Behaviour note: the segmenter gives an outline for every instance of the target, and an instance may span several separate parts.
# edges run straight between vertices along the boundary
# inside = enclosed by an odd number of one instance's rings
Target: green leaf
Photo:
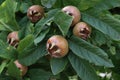
[[[0,42],[0,57],[2,58],[11,59],[15,59],[16,57],[17,52],[13,47],[9,46],[7,45],[9,44],[4,43],[1,39]]]
[[[41,19],[39,22],[38,21],[35,27],[35,32],[34,33],[35,37],[37,37],[45,26],[46,25],[50,25],[53,19],[55,14],[58,10],[59,9],[54,9],[52,10],[51,10],[47,13],[45,18]]]
[[[20,63],[28,66],[34,64],[38,59],[42,57],[47,53],[45,43],[41,43],[39,46],[32,51],[28,52],[30,53],[28,54],[23,57],[19,58],[19,61]]]
[[[110,40],[107,35],[105,35],[101,32],[97,30],[93,30],[91,36],[90,36],[92,40],[92,42],[95,46],[96,45],[100,46],[105,44],[109,42],[110,42]],[[109,40],[109,41],[108,42],[108,40]]]
[[[101,19],[102,20],[106,23],[108,24],[120,34],[120,26],[119,28],[120,24],[120,20],[116,18],[112,15],[108,14],[104,15]]]
[[[54,75],[55,75],[63,71],[65,68],[68,62],[66,58],[59,58],[61,59],[52,58],[50,62],[52,71]]]
[[[3,61],[0,66],[0,75],[6,66],[8,61]]]
[[[48,32],[49,32],[49,28],[41,32],[39,36],[34,40],[34,43],[37,44],[41,42],[45,37]]]
[[[64,5],[67,5],[65,6],[70,5],[71,5],[75,6],[81,10],[79,11],[84,11],[92,7],[101,2],[101,0],[88,0],[90,1],[86,0],[63,0]]]
[[[91,65],[86,61],[76,56],[72,53],[71,52],[68,56],[68,58],[72,66],[77,73],[79,77],[83,80],[89,80],[87,79],[92,80],[98,80],[98,78],[95,72],[95,71]]]
[[[19,80],[21,78],[20,74],[21,74],[20,70],[19,70],[13,61],[11,61],[8,65],[8,71],[7,71],[9,75],[18,79]]]
[[[4,31],[1,31],[0,34],[1,38],[0,36],[0,39],[6,43],[7,41],[7,39],[6,39],[8,35],[8,32]]]
[[[120,40],[120,34],[119,36],[120,33],[109,24],[102,20],[98,18],[96,18],[93,16],[83,13],[82,15],[82,19],[96,29],[100,31],[106,35],[107,35],[113,39],[114,40]]]
[[[103,11],[108,10],[113,8],[118,7],[120,6],[120,1],[118,0],[101,0],[101,2],[97,4],[92,8],[91,8],[85,12],[88,12],[86,13],[93,14],[95,16],[99,14]]]
[[[71,25],[73,19],[74,18],[70,16],[61,11],[60,11],[55,15],[54,20],[54,22],[57,24],[63,35],[64,36],[66,36]]]
[[[41,69],[31,69],[28,74],[30,78],[30,80],[49,80],[51,73],[43,70]]]
[[[17,51],[20,53],[18,54],[23,54],[21,53],[33,44],[34,37],[32,36],[34,35],[29,34],[31,35],[28,35],[23,39],[19,42],[19,44],[17,48]]]
[[[5,31],[13,31],[13,30],[9,25],[5,24],[6,23],[1,20],[0,21],[0,30]]]
[[[48,8],[50,8],[55,4],[56,0],[41,0],[42,5]]]
[[[23,2],[20,7],[20,11],[24,13],[27,13],[28,7],[29,9],[29,5],[30,4]]]
[[[113,65],[111,61],[111,60],[108,59],[107,53],[106,53],[101,49],[100,48],[89,43],[84,40],[81,39],[76,37],[72,36],[69,41],[69,43],[70,47],[69,45],[70,48],[73,52],[75,54],[81,58],[88,60],[90,62],[95,64],[96,65],[108,67],[113,67]]]
[[[2,17],[0,17],[0,24],[2,22],[3,23],[4,21],[4,24],[8,25],[9,29],[12,28],[12,30],[18,30],[19,28],[19,27],[16,21],[15,17],[15,13],[17,5],[17,4],[14,0],[10,1],[12,0],[7,0],[3,3],[2,4],[0,7],[0,10],[3,10],[2,14],[1,12],[0,15],[4,16]],[[4,26],[6,25],[1,24]]]

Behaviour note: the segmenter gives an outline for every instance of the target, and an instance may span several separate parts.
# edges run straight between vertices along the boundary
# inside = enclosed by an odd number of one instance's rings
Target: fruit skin
[[[10,45],[15,47],[16,48],[17,47],[19,42],[18,31],[14,31],[10,33],[9,33],[7,37],[7,41]]]
[[[71,6],[67,6],[62,9],[62,11],[71,16],[73,16],[73,20],[71,26],[73,26],[79,22],[81,18],[81,15],[79,9],[77,7],[73,6],[69,5]]]
[[[87,23],[83,22],[78,22],[80,23],[77,23],[73,29],[73,33],[74,35],[79,37],[85,40],[90,36],[91,32],[91,27],[89,27]]]
[[[30,7],[29,8],[27,12],[27,16],[32,23],[35,23],[39,21],[44,15],[44,10],[42,6],[38,5],[33,5]]]
[[[14,61],[14,62],[17,67],[18,68],[19,68],[21,72],[21,76],[23,76],[27,73],[28,67],[21,64],[20,64],[18,60]]]
[[[67,40],[63,37],[59,35],[54,35],[48,39],[47,42],[47,46],[46,44],[47,48],[47,49],[51,57],[58,58],[64,57],[66,54],[67,56],[67,54],[69,50],[68,44]]]

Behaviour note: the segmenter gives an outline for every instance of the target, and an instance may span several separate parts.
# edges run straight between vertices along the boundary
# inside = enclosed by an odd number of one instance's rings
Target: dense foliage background
[[[50,80],[54,80],[52,79],[60,80],[74,80],[72,79],[81,80],[119,80],[120,78],[120,7],[120,0],[0,0],[0,80]],[[62,12],[61,13],[61,9],[67,5],[71,5],[75,6],[80,10],[81,14],[81,21],[83,21],[87,23],[91,26],[92,30],[92,32],[89,39],[88,40],[84,40],[75,36],[72,34],[72,30],[70,27],[70,25],[72,21],[72,17]],[[60,35],[65,36],[69,44],[69,48],[70,48],[68,55],[62,58],[56,59],[58,58],[51,58],[47,57],[46,42],[48,38],[55,34],[59,34]],[[35,24],[31,23],[27,17],[26,14],[29,7],[36,4],[43,6],[45,11],[45,17]],[[16,49],[8,44],[7,41],[7,35],[13,31],[18,31],[20,40],[18,47]],[[28,66],[28,71],[26,75],[22,77],[20,76],[20,72],[18,68],[13,63],[17,58],[21,64]]]

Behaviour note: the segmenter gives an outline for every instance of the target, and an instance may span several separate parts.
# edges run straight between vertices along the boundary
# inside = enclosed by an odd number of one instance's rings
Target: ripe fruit
[[[67,40],[63,37],[59,35],[55,35],[51,37],[50,37],[47,42],[47,49],[48,51],[51,56],[51,57],[58,58],[65,57],[63,56],[67,55],[68,51],[69,51],[68,44]]]
[[[28,10],[27,13],[27,15],[28,17],[32,23],[35,23],[41,19],[44,15],[44,10],[42,6],[36,5],[31,6]]]
[[[23,76],[27,73],[28,67],[23,65],[18,62],[18,60],[17,60],[14,62],[18,69],[20,69],[21,72],[21,76]]]
[[[71,16],[73,16],[73,20],[71,26],[73,26],[77,23],[78,23],[81,17],[80,12],[78,8],[74,6],[67,6],[63,8],[62,11]]]
[[[14,32],[9,33],[7,37],[7,41],[10,45],[15,47],[16,48],[17,48],[19,41],[18,32],[16,31],[12,31]]]
[[[81,22],[77,23],[73,29],[73,33],[74,35],[86,40],[90,35],[91,33],[91,29],[88,25],[88,24],[84,22]]]

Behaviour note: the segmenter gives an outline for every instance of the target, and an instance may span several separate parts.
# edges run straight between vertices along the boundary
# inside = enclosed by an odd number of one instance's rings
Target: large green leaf
[[[8,62],[7,59],[6,61],[2,61],[1,65],[0,66],[0,76],[2,72],[6,66]]]
[[[1,31],[0,34],[1,38],[0,36],[0,39],[6,43],[7,41],[7,37],[9,32],[3,31]]]
[[[49,80],[51,75],[51,73],[43,70],[41,69],[31,69],[28,74],[30,78],[30,80]]]
[[[14,0],[10,1],[12,0],[6,0],[0,7],[0,8],[2,12],[1,11],[0,16],[3,16],[1,17],[0,18],[0,24],[6,27],[6,25],[8,25],[7,28],[13,30],[18,30],[19,28],[19,27],[16,21],[15,17],[15,13],[17,5],[17,4]],[[4,24],[3,25],[3,23],[4,23]]]
[[[40,34],[34,41],[35,44],[37,44],[43,40],[49,31],[51,29],[48,29],[50,28],[46,29],[40,33]]]
[[[7,45],[9,44],[4,43],[1,39],[0,42],[0,57],[2,58],[11,59],[15,59],[16,57],[17,52],[13,47],[9,46]]]
[[[45,25],[50,25],[53,19],[55,14],[58,10],[59,9],[54,9],[50,11],[46,14],[46,17],[42,19],[36,24],[35,28],[35,32],[34,33],[35,37],[39,37],[38,36],[42,30],[43,28],[44,30]]]
[[[119,36],[120,33],[120,32],[119,32],[108,23],[107,23],[104,21],[100,19],[90,15],[83,13],[82,15],[82,19],[93,27],[100,31],[106,35],[110,36],[113,40],[120,40],[120,34]]]
[[[120,1],[118,0],[101,0],[101,2],[94,6],[92,7],[94,8],[91,8],[85,12],[89,12],[87,13],[92,14],[95,16],[98,15],[103,11],[108,10],[113,8],[118,7],[120,6]]]
[[[20,73],[21,75],[21,73],[19,69],[18,69],[13,61],[11,61],[8,65],[8,71],[7,71],[10,76],[14,77],[19,80],[21,77]]]
[[[31,35],[28,35],[23,39],[19,42],[19,44],[17,48],[17,51],[20,53],[18,54],[23,54],[24,50],[25,50],[33,44],[34,37],[32,36],[34,35],[29,34]]]
[[[71,25],[73,19],[74,18],[70,16],[61,11],[60,11],[55,15],[54,20],[54,22],[57,24],[63,35],[64,36],[66,36]]]
[[[40,45],[36,48],[32,50],[34,51],[30,51],[29,49],[29,53],[26,55],[20,58],[19,57],[19,62],[23,64],[28,66],[34,64],[38,59],[42,57],[47,53],[46,48],[46,47],[45,43],[40,43],[42,44],[38,44]]]
[[[59,58],[61,59],[52,58],[50,62],[52,71],[54,75],[55,75],[61,72],[65,69],[65,65],[66,66],[68,61],[67,60],[66,58]]]
[[[90,36],[92,40],[91,39],[92,44],[99,46],[103,45],[110,42],[111,41],[107,35],[105,35],[101,32],[97,30],[93,30],[91,36]],[[109,40],[109,41],[108,42],[108,40]]]
[[[43,5],[48,8],[50,8],[55,4],[56,0],[41,0],[42,5]]]
[[[69,45],[70,48],[73,52],[75,54],[81,58],[88,60],[96,65],[108,67],[113,67],[113,66],[112,62],[108,59],[107,53],[106,53],[101,49],[96,46],[93,45],[87,42],[86,41],[76,37],[72,36],[70,40],[69,39],[69,43],[70,47]]]
[[[102,20],[108,24],[114,29],[118,32],[120,33],[120,20],[116,18],[112,15],[108,14],[104,15],[101,19]]]
[[[100,0],[63,0],[64,5],[67,5],[65,6],[69,5],[73,5],[80,9],[82,11],[84,11],[94,6],[98,3],[102,1]]]
[[[68,57],[69,60],[72,66],[77,73],[79,77],[83,80],[89,80],[87,79],[92,80],[98,80],[98,78],[95,72],[95,71],[91,65],[86,61],[78,57],[72,53],[70,53]]]

